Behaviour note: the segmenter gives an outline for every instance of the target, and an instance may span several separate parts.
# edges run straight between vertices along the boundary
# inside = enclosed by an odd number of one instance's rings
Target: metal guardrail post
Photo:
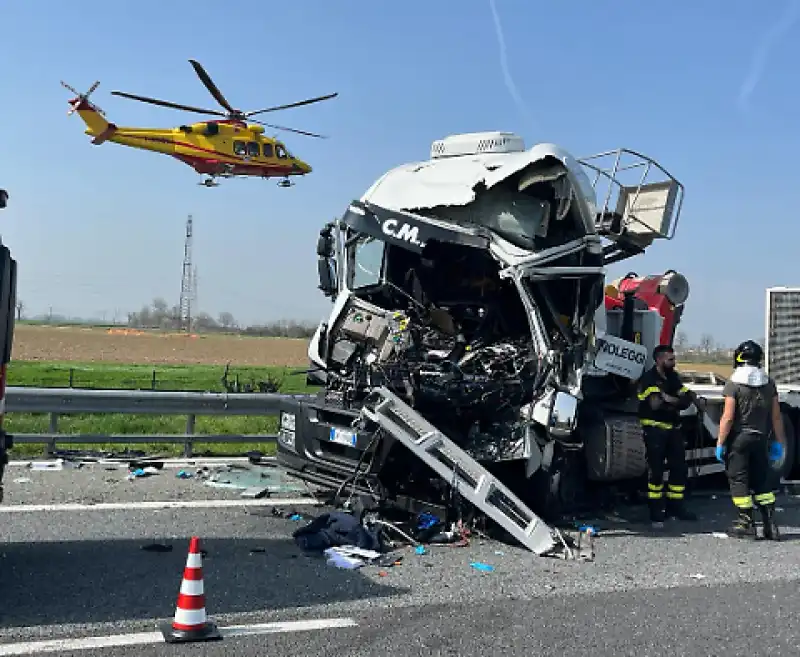
[[[49,414],[49,429],[48,433],[55,435],[58,434],[58,423],[59,415],[56,411]],[[45,445],[45,456],[51,456],[55,453],[57,447],[55,438],[54,438]]]
[[[187,438],[184,444],[184,456],[189,459],[193,453],[193,442],[191,437],[195,432],[196,415],[192,414],[187,415],[186,430]]]

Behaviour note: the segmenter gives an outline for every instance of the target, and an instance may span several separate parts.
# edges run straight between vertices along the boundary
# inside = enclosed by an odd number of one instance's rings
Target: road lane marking
[[[0,644],[0,656],[13,656],[119,647],[165,643],[161,631],[113,635],[88,637],[69,639],[56,639]],[[357,623],[351,618],[331,618],[327,619],[315,619],[220,627],[219,631],[223,639],[277,633],[283,633],[356,627]]]
[[[193,500],[171,501],[123,502],[88,504],[69,503],[61,504],[27,504],[0,506],[0,513],[25,513],[59,511],[70,511],[149,510],[175,509],[188,508],[203,509],[253,507],[298,506],[314,506],[320,503],[312,498],[273,498],[261,500],[238,499],[232,500]]]
[[[150,462],[163,464],[165,468],[192,468],[206,466],[210,467],[224,465],[231,463],[249,463],[249,457],[212,457],[153,459],[145,457],[140,459],[133,458],[127,459],[111,459],[83,460],[79,458],[64,460],[64,470],[75,469],[79,463],[85,466],[118,466],[122,468],[127,468],[130,462],[140,463],[146,465]],[[38,460],[13,460],[8,463],[6,467],[30,468],[32,463],[56,463],[59,459]],[[276,457],[262,457],[261,462],[272,463],[276,462]]]

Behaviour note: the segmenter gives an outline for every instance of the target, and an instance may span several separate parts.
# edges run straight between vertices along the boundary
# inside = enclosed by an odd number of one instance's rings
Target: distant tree
[[[701,336],[700,341],[700,348],[703,353],[707,355],[710,355],[714,348],[714,340],[712,335],[706,333]]]
[[[228,311],[219,313],[217,321],[223,330],[234,329],[238,327],[236,320],[232,314],[233,313],[227,312]]]
[[[689,343],[687,334],[683,331],[678,331],[675,338],[674,343],[675,349],[683,353],[687,348]]]

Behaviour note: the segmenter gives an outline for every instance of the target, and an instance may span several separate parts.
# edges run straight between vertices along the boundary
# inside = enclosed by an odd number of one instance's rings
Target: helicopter
[[[68,116],[76,111],[87,126],[85,133],[93,137],[91,144],[99,145],[107,141],[130,147],[169,155],[183,162],[205,177],[199,184],[208,187],[218,186],[217,178],[247,177],[280,178],[279,187],[291,187],[290,177],[306,175],[312,171],[312,166],[292,155],[281,140],[265,135],[264,127],[320,138],[325,136],[305,131],[264,123],[250,117],[261,114],[315,103],[337,97],[338,92],[292,103],[246,112],[233,108],[222,94],[200,63],[190,58],[190,63],[206,88],[225,112],[200,108],[112,90],[113,95],[161,106],[209,115],[223,117],[167,129],[122,127],[106,120],[104,111],[89,100],[89,96],[99,87],[99,81],[95,82],[86,93],[81,94],[62,80],[61,85],[76,95],[69,102]]]

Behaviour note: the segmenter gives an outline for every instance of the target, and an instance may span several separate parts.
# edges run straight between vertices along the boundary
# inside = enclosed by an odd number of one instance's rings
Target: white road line
[[[132,458],[127,460],[117,459],[103,459],[82,461],[86,465],[93,465],[108,466],[115,465],[126,469],[129,461],[147,464],[148,460],[164,464],[164,468],[186,468],[201,467],[205,465],[212,466],[224,465],[231,463],[249,463],[249,457],[197,457],[199,458],[187,458],[149,459],[145,458],[141,459]],[[7,467],[14,467],[29,468],[32,463],[55,463],[59,459],[19,460],[10,461]],[[66,469],[72,469],[80,461],[79,457],[75,462],[65,461]],[[263,457],[263,462],[272,463],[276,461],[276,457]]]
[[[164,643],[162,632],[137,633],[67,639],[57,639],[0,644],[0,656],[12,656],[130,646]],[[223,639],[244,636],[354,627],[358,626],[352,618],[331,618],[232,626],[219,628]]]
[[[86,504],[71,503],[59,504],[28,504],[0,506],[0,514],[7,513],[26,513],[60,511],[74,512],[87,511],[100,511],[119,510],[123,511],[189,508],[203,509],[249,507],[300,506],[315,506],[320,504],[312,498],[273,498],[261,500],[238,499],[230,500],[202,500],[129,502]]]

